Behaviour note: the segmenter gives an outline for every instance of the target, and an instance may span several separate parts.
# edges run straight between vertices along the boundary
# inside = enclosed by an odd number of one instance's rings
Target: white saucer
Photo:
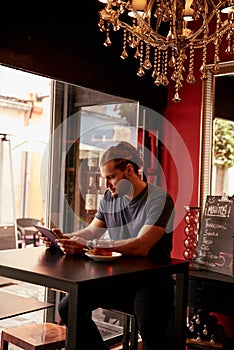
[[[112,252],[112,255],[110,256],[95,255],[91,253],[87,252],[86,251],[85,255],[92,259],[96,261],[107,262],[107,261],[111,261],[121,256],[122,256],[122,254],[118,252]]]

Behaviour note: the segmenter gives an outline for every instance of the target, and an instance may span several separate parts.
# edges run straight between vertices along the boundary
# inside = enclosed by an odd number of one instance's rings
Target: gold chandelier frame
[[[178,91],[183,87],[185,65],[189,55],[188,66],[188,73],[185,81],[193,85],[196,82],[194,74],[195,49],[202,49],[202,63],[200,69],[202,80],[207,79],[207,46],[213,43],[214,47],[213,72],[218,73],[220,59],[219,54],[219,50],[224,34],[227,44],[225,52],[228,54],[234,54],[233,36],[234,30],[234,0],[223,1],[219,0],[105,0],[98,0],[106,3],[104,8],[99,13],[100,17],[99,26],[101,31],[106,33],[104,45],[109,46],[112,44],[110,36],[111,30],[116,31],[123,30],[123,49],[120,57],[123,59],[128,59],[128,47],[135,49],[134,57],[139,60],[139,67],[137,73],[140,77],[144,76],[146,71],[152,70],[152,77],[155,79],[153,84],[167,86],[171,80],[174,81],[175,87],[174,102],[179,102],[181,99]],[[173,73],[169,76],[171,69]]]

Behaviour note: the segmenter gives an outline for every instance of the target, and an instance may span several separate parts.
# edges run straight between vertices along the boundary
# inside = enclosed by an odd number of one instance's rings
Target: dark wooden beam
[[[5,65],[41,75],[109,93],[139,101],[141,104],[160,112],[167,106],[167,88],[154,86],[150,71],[141,78],[136,75],[138,64],[133,57],[133,53],[129,52],[129,59],[123,61],[120,57],[122,49],[122,38],[119,32],[113,34],[113,45],[107,48],[103,45],[104,34],[100,32],[98,25],[99,16],[97,11],[104,7],[98,0],[81,0],[78,11],[69,0],[66,6],[55,12],[49,12],[43,8],[38,7],[37,11],[23,8],[19,8],[12,17],[10,23],[8,17],[3,19],[0,23],[0,62]]]

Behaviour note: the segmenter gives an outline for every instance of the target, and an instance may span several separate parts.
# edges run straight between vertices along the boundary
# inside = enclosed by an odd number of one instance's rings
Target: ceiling
[[[5,52],[1,52],[3,46],[11,48],[10,59],[22,65],[25,60],[25,67],[29,66],[35,68],[35,73],[39,69],[41,73],[53,72],[55,78],[64,76],[70,82],[76,83],[80,81],[83,86],[90,88],[97,88],[101,91],[136,100],[143,104],[159,111],[167,106],[167,88],[154,85],[150,72],[139,78],[136,74],[138,63],[131,53],[131,49],[128,50],[129,56],[128,60],[122,60],[120,56],[122,51],[122,36],[118,33],[111,33],[111,39],[114,44],[109,47],[104,47],[105,34],[100,31],[98,26],[99,18],[99,12],[105,5],[97,0],[79,0],[78,7],[72,0],[67,0],[66,4],[57,2],[56,8],[49,9],[39,5],[31,8],[16,4],[12,12],[10,3],[9,10],[5,9],[4,14],[10,13],[12,17],[6,15],[1,17],[0,26],[0,59],[4,63]],[[223,93],[224,87],[216,88],[216,95],[222,97],[217,108],[218,113],[223,110],[224,100],[227,100],[228,93]],[[233,82],[228,92],[233,91]],[[224,86],[228,85],[225,79]],[[63,64],[58,64],[60,59]],[[229,103],[233,98],[228,98]],[[219,85],[223,85],[221,79]],[[79,78],[83,74],[82,80]]]
[[[122,36],[115,32],[110,36],[114,44],[109,47],[104,47],[105,33],[100,32],[98,25],[99,19],[99,12],[105,5],[97,0],[79,0],[78,5],[70,0],[65,3],[56,3],[56,8],[46,8],[40,5],[28,8],[17,3],[12,12],[11,8],[4,13],[11,13],[11,20],[7,15],[2,17],[0,24],[0,62],[7,61],[5,52],[1,51],[3,47],[10,48],[9,59],[15,64],[32,68],[36,72],[48,73],[56,79],[60,77],[70,82],[90,88],[96,88],[102,91],[115,95],[137,100],[142,104],[160,112],[167,104],[167,89],[162,86],[155,86],[150,73],[141,78],[136,75],[139,64],[137,60],[133,57],[134,53],[129,51],[129,57],[126,61],[120,58],[122,50]]]
[[[121,64],[124,70],[125,65],[120,57],[122,49],[122,41],[120,33],[114,33],[112,37],[114,44],[108,48],[103,45],[105,38],[105,34],[101,33],[98,25],[99,19],[99,12],[105,5],[97,0],[79,0],[78,7],[73,1],[68,0],[66,6],[62,3],[55,8],[49,9],[39,6],[33,11],[31,9],[20,6],[19,9],[15,9],[10,22],[7,16],[2,19],[0,23],[1,39],[5,34],[8,39],[14,36],[14,40],[33,42],[43,49],[55,50],[61,54],[76,56],[86,61],[94,61],[102,66],[108,65],[113,68],[116,63]],[[130,63],[126,69],[132,69]]]

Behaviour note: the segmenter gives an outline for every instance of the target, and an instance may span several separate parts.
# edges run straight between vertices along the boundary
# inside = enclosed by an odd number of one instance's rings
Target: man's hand
[[[61,232],[60,228],[52,228],[52,232],[55,234],[58,239],[69,238]]]
[[[77,242],[77,241],[70,239],[65,238],[65,236],[63,235],[64,238],[60,239],[57,239],[57,241],[58,243],[66,254],[83,254],[83,250],[86,246]]]
[[[43,236],[43,234],[39,232],[38,231],[39,238],[43,245],[45,245],[46,247],[50,247],[54,244],[53,243],[49,241],[47,237]],[[59,228],[53,228],[52,231],[58,239],[68,238],[67,237],[67,236],[63,234]]]

